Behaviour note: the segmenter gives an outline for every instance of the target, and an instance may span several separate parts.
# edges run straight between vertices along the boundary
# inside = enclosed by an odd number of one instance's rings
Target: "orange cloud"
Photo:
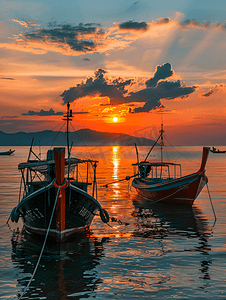
[[[20,24],[20,25],[25,27],[25,28],[40,27],[41,25],[36,24],[32,22],[20,20],[13,19],[11,20]]]
[[[9,42],[0,43],[0,48],[15,50],[37,54],[44,54],[50,51],[57,52],[66,55],[75,56],[82,55],[86,53],[93,53],[97,52],[102,53],[113,50],[123,49],[129,46],[134,41],[140,38],[140,33],[144,34],[147,32],[152,34],[152,29],[161,26],[170,26],[179,27],[183,30],[196,29],[201,29],[208,30],[212,29],[219,30],[225,30],[226,26],[208,21],[201,23],[195,20],[187,20],[180,23],[177,19],[173,20],[168,17],[156,19],[151,22],[141,21],[137,22],[133,20],[128,21],[124,21],[120,23],[113,23],[113,27],[105,28],[98,23],[89,23],[85,24],[81,23],[75,26],[68,24],[63,25],[55,23],[48,23],[46,27],[39,28],[41,25],[26,21],[13,19],[13,21],[28,29],[27,33],[14,35],[9,38]]]

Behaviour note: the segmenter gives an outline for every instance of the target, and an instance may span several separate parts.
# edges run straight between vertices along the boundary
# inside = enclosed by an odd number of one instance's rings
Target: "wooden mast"
[[[63,184],[65,179],[64,175],[65,159],[65,148],[54,148],[55,169],[55,174],[56,182],[55,187],[57,188]],[[57,200],[56,209],[56,230],[61,231],[65,229],[65,189],[61,189]],[[56,192],[57,194],[57,189]]]
[[[164,130],[163,129],[163,124],[161,124],[161,128],[160,133],[161,140],[160,144],[161,150],[161,164],[163,161],[163,148],[164,144],[163,137]]]
[[[70,108],[70,104],[68,101],[67,106],[67,113],[64,117],[63,120],[66,120],[67,124],[66,130],[67,138],[67,143],[68,159],[68,179],[69,181],[69,177],[70,163],[70,153],[69,138],[69,121],[72,121],[73,116],[72,115],[72,110]]]
[[[56,180],[55,185],[56,188],[63,185],[65,178],[65,148],[54,148],[55,170],[55,176]],[[57,200],[56,209],[56,228],[59,232],[65,229],[65,189],[61,189]],[[70,110],[70,105],[68,101],[67,106],[67,112],[63,119],[64,120],[66,120],[66,129],[67,141],[68,163],[68,180],[69,178],[70,161],[70,156],[69,135],[69,123],[72,119],[72,110]]]

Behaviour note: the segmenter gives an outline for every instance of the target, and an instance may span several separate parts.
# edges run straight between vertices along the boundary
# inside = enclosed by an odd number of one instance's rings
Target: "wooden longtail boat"
[[[210,148],[210,152],[215,153],[226,153],[226,150],[222,151],[224,150],[219,150],[218,148],[218,150],[214,147],[213,146],[211,150]]]
[[[140,196],[155,202],[162,202],[181,203],[189,205],[192,205],[205,185],[208,181],[207,177],[205,174],[205,168],[209,152],[209,148],[203,146],[203,151],[202,160],[200,168],[197,172],[181,177],[181,165],[179,164],[164,162],[162,154],[163,142],[163,125],[160,131],[160,135],[143,162],[138,162],[132,165],[138,168],[134,171],[139,175],[132,180],[132,185]],[[161,139],[161,162],[148,162],[147,158],[159,139]]]
[[[71,150],[69,146],[68,129],[68,125],[72,118],[72,113],[68,102],[67,109],[67,113],[64,119],[67,123],[67,134],[68,156],[65,160],[65,148],[61,147],[48,150],[46,160],[40,160],[38,156],[34,153],[31,146],[27,162],[18,164],[18,167],[21,172],[22,176],[20,191],[23,189],[22,199],[19,198],[19,204],[11,211],[11,220],[17,222],[20,216],[22,219],[26,230],[30,233],[49,236],[60,242],[65,240],[73,235],[85,232],[89,230],[91,223],[97,211],[99,211],[101,219],[105,223],[109,221],[108,213],[102,208],[100,204],[94,197],[96,189],[96,174],[97,160],[83,160],[71,157]],[[85,165],[85,169],[86,177],[85,181],[78,181],[80,165]],[[89,164],[93,170],[93,183],[89,182]],[[92,195],[88,194],[87,190],[88,186],[93,184]],[[30,159],[32,152],[35,156],[35,160]]]
[[[7,151],[0,152],[0,155],[10,155],[14,153],[15,151],[16,150],[11,150],[11,149]]]

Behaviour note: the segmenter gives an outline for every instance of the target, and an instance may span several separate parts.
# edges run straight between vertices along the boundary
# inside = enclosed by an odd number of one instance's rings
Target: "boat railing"
[[[33,192],[40,188],[48,185],[55,177],[55,160],[45,160],[41,161],[35,160],[29,160],[28,162],[19,164],[18,168],[21,172],[21,184],[19,196],[19,200],[29,193]],[[96,192],[96,169],[98,161],[94,160],[82,160],[74,158],[71,158],[69,164],[69,173],[68,170],[68,159],[65,160],[65,176],[72,184],[77,186],[87,192],[87,186],[93,185],[93,189],[92,193]]]
[[[165,163],[145,162],[141,162],[139,163],[133,164],[134,168],[134,174],[139,174],[139,178],[147,179],[148,180],[155,179],[155,182],[157,179],[164,180],[169,180],[178,178],[182,176],[182,173],[181,164],[171,163]]]

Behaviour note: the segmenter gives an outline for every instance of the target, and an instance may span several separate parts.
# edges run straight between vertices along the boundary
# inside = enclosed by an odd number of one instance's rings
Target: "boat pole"
[[[70,164],[70,154],[71,150],[69,144],[69,121],[72,121],[73,116],[72,115],[72,110],[70,110],[70,104],[68,101],[67,106],[67,114],[64,116],[63,120],[65,120],[67,125],[66,130],[67,139],[67,143],[68,159],[68,180],[69,180]],[[72,146],[71,147],[72,149]]]
[[[56,185],[55,183],[56,188],[63,185],[65,179],[64,175],[65,161],[65,148],[54,148],[55,169],[55,171]],[[57,200],[56,209],[56,230],[61,231],[65,229],[65,189],[61,189]]]

